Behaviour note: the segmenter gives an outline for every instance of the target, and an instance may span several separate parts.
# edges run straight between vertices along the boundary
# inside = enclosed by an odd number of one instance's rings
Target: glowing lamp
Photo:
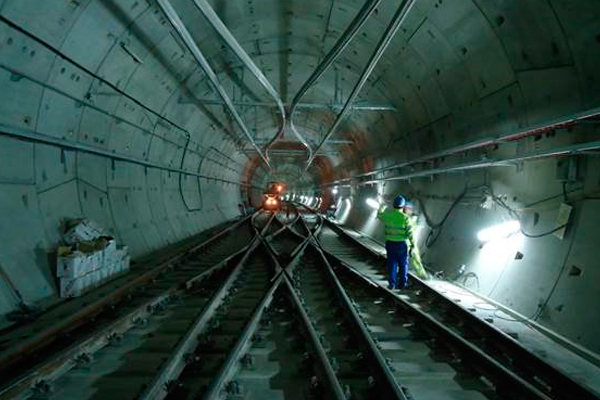
[[[506,238],[520,231],[521,227],[519,221],[514,220],[493,226],[489,228],[484,229],[478,232],[477,237],[479,241],[484,242],[488,242],[500,239]]]
[[[376,200],[372,198],[368,198],[367,200],[366,198],[366,204],[370,207],[374,209],[378,209],[380,207],[380,203]]]

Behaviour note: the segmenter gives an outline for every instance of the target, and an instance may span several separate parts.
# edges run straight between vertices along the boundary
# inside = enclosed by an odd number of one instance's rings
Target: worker
[[[393,209],[387,209],[386,205],[382,205],[378,211],[377,218],[383,222],[385,227],[386,246],[389,289],[402,289],[406,288],[408,281],[409,253],[411,249],[415,247],[414,232],[414,223],[411,217],[404,212],[406,201],[404,197],[400,195],[393,200]],[[398,278],[398,272],[400,272],[400,276]]]
[[[334,203],[333,203],[328,207],[327,212],[327,214],[328,218],[335,218],[335,214],[337,210],[336,204]]]

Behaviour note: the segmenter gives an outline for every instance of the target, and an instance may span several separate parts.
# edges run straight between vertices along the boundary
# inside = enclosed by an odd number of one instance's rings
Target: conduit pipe
[[[156,0],[165,15],[179,36],[209,79],[213,87],[221,98],[249,141],[269,170],[272,170],[269,161],[258,146],[249,131],[225,90],[220,84],[215,73],[180,18],[177,13],[168,0]]]
[[[274,100],[278,109],[281,117],[280,127],[275,137],[267,146],[265,150],[265,156],[269,160],[268,150],[277,138],[283,135],[286,124],[286,110],[279,94],[271,84],[267,78],[257,66],[224,24],[206,0],[193,0],[196,6],[220,36],[265,89]]]
[[[351,108],[352,103],[358,95],[394,37],[400,27],[405,20],[417,0],[403,0],[372,55],[366,67],[363,71],[358,81],[347,100],[342,110],[338,115],[334,123],[308,160],[305,170],[306,172],[320,150],[327,141],[335,132]]]
[[[545,133],[552,130],[568,127],[583,122],[592,118],[600,116],[600,107],[571,115],[558,118],[512,132],[482,139],[448,149],[433,153],[408,161],[381,168],[349,178],[334,181],[329,185],[334,185],[355,179],[378,174],[391,170],[409,166],[409,165],[421,163],[432,160],[453,155],[467,151],[498,144],[505,142],[520,140],[527,137]]]
[[[309,153],[309,161],[312,162],[313,156],[313,151],[307,142],[301,138],[301,136],[297,131],[293,122],[294,114],[299,105],[302,98],[312,86],[329,68],[335,61],[341,53],[355,36],[360,28],[364,25],[366,21],[375,10],[382,0],[367,0],[359,12],[342,35],[315,70],[303,85],[293,99],[289,112],[289,119],[291,130],[299,139],[307,149]]]
[[[500,160],[479,161],[451,166],[436,168],[389,177],[360,182],[359,185],[366,185],[384,181],[408,180],[409,179],[424,177],[451,172],[455,172],[474,169],[503,166],[515,166],[517,162],[529,161],[542,158],[580,154],[579,153],[600,149],[600,141],[589,142],[565,146],[553,149],[543,150],[537,151],[526,155],[511,157]]]

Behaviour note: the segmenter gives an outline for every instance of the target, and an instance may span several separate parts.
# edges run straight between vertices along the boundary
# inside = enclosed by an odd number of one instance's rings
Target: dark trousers
[[[386,244],[387,257],[388,279],[390,288],[394,289],[397,288],[405,288],[408,282],[408,248],[405,241],[397,242],[387,241]]]

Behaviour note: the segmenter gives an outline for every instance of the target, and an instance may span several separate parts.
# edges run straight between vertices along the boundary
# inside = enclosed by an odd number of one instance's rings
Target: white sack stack
[[[85,219],[68,221],[66,231],[63,237],[68,246],[60,246],[57,253],[57,275],[60,280],[60,294],[61,298],[77,297],[89,290],[102,284],[117,275],[129,270],[130,264],[130,258],[127,245],[117,247],[116,242],[112,237],[106,236],[102,228],[93,222]]]

